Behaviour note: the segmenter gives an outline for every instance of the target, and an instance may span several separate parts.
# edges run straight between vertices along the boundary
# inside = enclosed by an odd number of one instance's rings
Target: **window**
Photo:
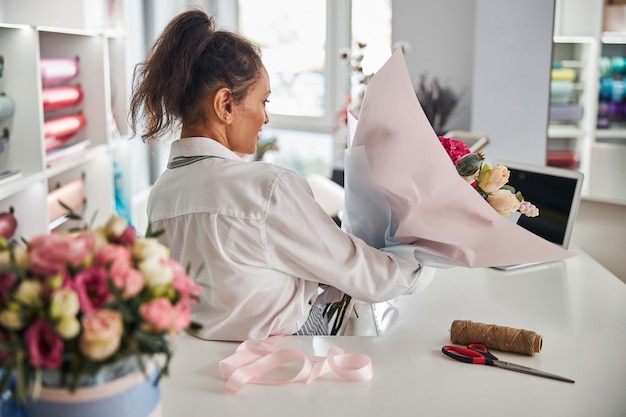
[[[272,127],[330,133],[334,126],[336,113],[345,103],[350,90],[349,69],[339,58],[339,50],[351,45],[352,40],[369,44],[363,64],[367,71],[374,72],[389,56],[391,37],[391,0],[243,0],[238,0],[238,23],[240,32],[258,43],[262,49],[263,60],[270,76],[272,93],[268,107]]]

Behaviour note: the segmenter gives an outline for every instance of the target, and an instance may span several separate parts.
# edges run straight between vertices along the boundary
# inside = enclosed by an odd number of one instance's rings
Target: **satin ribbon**
[[[237,393],[247,384],[276,385],[283,385],[297,382],[307,384],[316,379],[329,373],[333,373],[344,381],[355,382],[369,381],[373,376],[373,370],[371,360],[367,355],[356,353],[346,353],[340,348],[333,346],[329,349],[327,356],[314,356],[305,354],[302,350],[294,348],[277,348],[276,346],[283,336],[272,336],[265,341],[247,340],[239,345],[234,354],[219,362],[221,377],[226,380],[226,388],[228,392]],[[280,379],[272,378],[265,376],[270,372],[277,369],[286,364],[301,361],[301,367],[293,378]]]

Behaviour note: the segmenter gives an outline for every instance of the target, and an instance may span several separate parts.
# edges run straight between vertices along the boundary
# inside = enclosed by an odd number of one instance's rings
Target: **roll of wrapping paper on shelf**
[[[568,81],[575,81],[577,76],[576,69],[572,68],[564,67],[566,68],[555,68],[551,69],[551,80]]]
[[[44,135],[46,152],[57,148],[67,141],[86,125],[86,118],[81,114],[75,114],[51,119],[44,122]]]
[[[13,115],[15,109],[15,105],[13,99],[5,94],[3,92],[0,96],[0,120],[4,119]]]
[[[83,96],[83,89],[78,85],[74,86],[68,86],[50,87],[42,89],[42,100],[44,112],[66,108],[78,105],[82,102]]]
[[[70,80],[77,76],[79,72],[79,62],[77,58],[40,58],[40,67],[42,86],[45,87],[59,84]]]
[[[553,80],[550,84],[550,102],[553,103],[563,103],[561,104],[570,103],[574,99],[575,83],[571,81],[565,81]]]
[[[489,349],[523,354],[531,356],[541,351],[542,345],[542,337],[533,331],[502,326],[498,326],[494,324],[487,324],[465,320],[454,320],[451,326],[450,333],[450,338],[453,343],[458,344],[467,345],[473,343],[478,343],[484,345]]]
[[[50,223],[54,222],[66,214],[67,210],[61,206],[60,202],[77,211],[85,202],[84,183],[80,178],[58,187],[48,193],[47,201]]]

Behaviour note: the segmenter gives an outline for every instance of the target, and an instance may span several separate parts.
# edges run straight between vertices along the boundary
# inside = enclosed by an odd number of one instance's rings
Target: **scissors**
[[[513,371],[557,380],[572,383],[576,381],[564,377],[549,373],[536,369],[499,360],[483,344],[469,344],[467,348],[458,346],[452,346],[448,345],[442,347],[442,353],[449,357],[462,362],[473,364],[477,364],[494,366]]]

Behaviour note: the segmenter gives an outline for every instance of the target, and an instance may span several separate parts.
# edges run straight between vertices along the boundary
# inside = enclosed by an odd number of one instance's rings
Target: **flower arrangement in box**
[[[170,257],[169,249],[158,242],[156,233],[149,231],[144,238],[137,237],[134,230],[120,217],[113,215],[103,227],[91,230],[83,226],[77,230],[40,235],[32,238],[23,244],[0,237],[0,392],[5,393],[10,388],[13,400],[20,405],[35,400],[42,387],[46,388],[50,373],[56,374],[55,387],[73,392],[104,369],[121,360],[136,360],[138,368],[144,372],[146,356],[164,358],[157,367],[158,377],[166,373],[172,353],[171,344],[173,335],[191,326],[190,316],[192,303],[197,302],[200,289],[190,278],[187,270]],[[71,211],[67,217],[81,218]]]
[[[462,177],[475,188],[498,213],[506,217],[517,211],[529,217],[535,217],[539,215],[539,209],[533,204],[523,199],[523,195],[508,183],[510,173],[507,167],[503,165],[490,166],[484,162],[485,157],[482,152],[472,153],[463,142],[455,139],[439,136],[439,140],[455,166],[458,173]]]

